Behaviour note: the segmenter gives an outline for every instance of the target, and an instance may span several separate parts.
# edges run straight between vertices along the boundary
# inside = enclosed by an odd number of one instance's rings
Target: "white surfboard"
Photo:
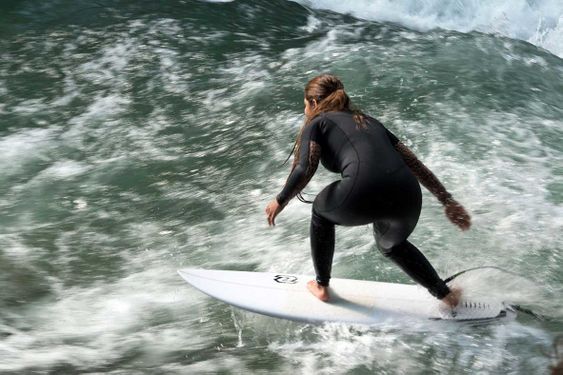
[[[270,316],[292,320],[308,322],[341,322],[361,324],[374,324],[387,318],[399,315],[418,317],[423,319],[472,320],[487,320],[516,315],[514,311],[501,301],[489,300],[462,300],[454,310],[447,308],[420,286],[380,282],[332,278],[330,286],[330,302],[321,302],[306,289],[306,282],[314,278],[310,276],[257,272],[193,269],[187,268],[177,271],[189,284],[212,297],[243,309]]]

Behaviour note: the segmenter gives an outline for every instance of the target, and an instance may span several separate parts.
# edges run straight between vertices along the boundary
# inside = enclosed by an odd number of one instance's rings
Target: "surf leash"
[[[445,279],[444,282],[447,283],[451,281],[457,277],[467,272],[476,270],[489,268],[498,270],[503,272],[506,273],[532,281],[514,272],[495,266],[477,266],[479,267],[475,267],[463,270],[452,275]]]

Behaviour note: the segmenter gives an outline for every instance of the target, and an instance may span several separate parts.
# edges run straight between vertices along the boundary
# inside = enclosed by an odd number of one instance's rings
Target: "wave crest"
[[[563,58],[563,2],[559,0],[501,0],[497,1],[475,0],[428,0],[424,1],[414,0],[357,0],[353,2],[344,2],[340,0],[296,0],[301,4],[310,8],[330,10],[335,12],[349,14],[362,19],[384,22],[394,22],[413,29],[424,31],[436,28],[466,32],[475,31],[498,34],[511,38],[523,40],[548,50],[558,56]]]

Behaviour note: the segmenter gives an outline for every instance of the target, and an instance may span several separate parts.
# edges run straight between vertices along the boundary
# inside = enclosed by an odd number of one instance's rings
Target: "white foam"
[[[129,62],[130,57],[136,55],[135,51],[136,45],[132,39],[123,39],[113,44],[109,43],[101,49],[101,56],[93,55],[93,59],[82,64],[75,70],[81,77],[89,80],[95,83],[101,83],[105,81],[112,81],[114,84],[118,81],[124,81],[126,78],[123,73]]]
[[[312,15],[309,15],[307,19],[307,24],[304,26],[300,27],[300,29],[306,32],[311,33],[317,30],[322,23],[318,18]]]
[[[177,347],[181,346],[194,349],[208,345],[213,338],[189,333],[196,322],[182,321],[181,317],[190,312],[192,317],[197,316],[198,302],[192,298],[195,293],[186,288],[178,289],[169,287],[176,282],[176,275],[173,269],[154,267],[141,272],[127,275],[115,283],[103,283],[91,284],[86,288],[74,287],[59,290],[57,298],[30,312],[27,318],[34,327],[32,331],[12,329],[12,334],[0,342],[0,353],[4,359],[0,363],[0,370],[19,371],[32,367],[47,367],[62,362],[82,368],[93,366],[118,358],[137,344],[147,345],[152,350],[166,352],[167,344]],[[170,324],[163,324],[156,328],[141,322],[153,319],[160,311],[169,316]],[[73,344],[83,340],[88,340],[88,346]]]
[[[294,330],[289,334],[280,334],[269,344],[268,349],[289,361],[304,374],[346,373],[361,369],[370,373],[385,373],[391,369],[393,373],[418,373],[422,362],[426,370],[438,373],[449,373],[452,365],[472,372],[504,370],[519,367],[518,363],[506,365],[506,357],[511,356],[510,343],[518,341],[522,337],[532,337],[538,342],[549,343],[549,337],[543,331],[522,326],[516,323],[510,323],[503,325],[490,326],[486,335],[476,332],[474,327],[455,325],[413,322],[388,322],[383,325],[371,328],[336,324],[329,324],[308,329]],[[542,358],[539,365],[547,369],[549,362],[548,358]]]
[[[22,166],[33,160],[47,159],[46,153],[54,146],[54,137],[56,133],[53,129],[26,129],[1,137],[0,140],[0,165],[2,165],[2,174],[10,175],[21,171]]]
[[[559,56],[563,56],[563,3],[559,0],[540,0],[531,2],[523,0],[504,0],[492,2],[473,0],[450,1],[432,0],[422,2],[415,0],[360,0],[352,2],[346,2],[338,0],[298,0],[297,2],[313,8],[330,10],[341,13],[350,14],[361,19],[397,23],[413,29],[424,31],[436,28],[440,28],[464,32],[477,31],[499,34],[512,38],[524,40],[549,50]]]
[[[40,173],[39,177],[46,177],[57,180],[64,179],[69,179],[83,174],[87,172],[90,168],[87,164],[70,160],[59,160]]]

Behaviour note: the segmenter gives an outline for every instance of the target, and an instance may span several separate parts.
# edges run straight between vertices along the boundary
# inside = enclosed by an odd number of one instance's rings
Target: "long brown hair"
[[[304,91],[304,96],[312,109],[313,101],[316,101],[316,105],[311,114],[306,117],[305,121],[298,134],[294,147],[294,165],[299,160],[300,143],[302,134],[305,127],[316,117],[322,113],[335,111],[344,112],[349,112],[354,114],[354,119],[359,127],[365,127],[365,116],[361,111],[352,106],[351,100],[345,91],[342,81],[336,76],[329,74],[322,74],[311,79],[306,85]]]
[[[304,91],[304,96],[311,106],[315,100],[317,104],[313,110],[312,114],[306,118],[305,124],[310,123],[315,117],[324,112],[339,111],[351,112],[352,111],[350,98],[349,97],[344,90],[344,85],[338,77],[328,74],[322,74],[310,80],[306,85]]]

